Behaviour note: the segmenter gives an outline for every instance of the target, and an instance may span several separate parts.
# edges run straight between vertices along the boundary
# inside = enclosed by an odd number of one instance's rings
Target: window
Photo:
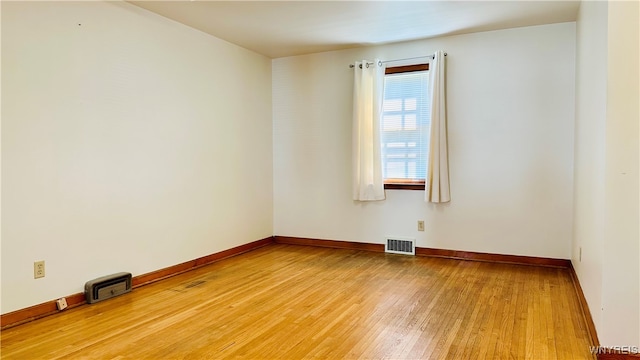
[[[430,113],[429,104],[427,99],[428,69],[428,64],[415,65],[387,68],[385,72],[383,106],[381,128],[382,167],[385,189],[407,189],[424,190],[429,141]]]

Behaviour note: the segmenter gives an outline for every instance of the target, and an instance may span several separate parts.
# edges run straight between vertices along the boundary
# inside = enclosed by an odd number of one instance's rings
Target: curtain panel
[[[427,175],[425,181],[425,201],[433,203],[442,203],[450,201],[450,188],[449,177],[447,135],[447,126],[445,76],[445,55],[443,51],[438,51],[434,54],[434,58],[430,64],[430,71],[428,90],[429,99],[431,107],[431,127],[429,136],[430,140],[430,146],[428,159]]]
[[[373,201],[385,199],[384,186],[382,172],[381,145],[380,136],[380,120],[383,96],[384,68],[376,58],[373,62],[364,61],[355,63],[354,70],[354,90],[352,158],[353,178],[353,200],[360,201]]]

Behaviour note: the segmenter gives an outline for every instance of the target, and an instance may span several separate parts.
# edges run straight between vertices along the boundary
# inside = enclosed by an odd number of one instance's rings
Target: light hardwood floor
[[[328,358],[337,359],[365,358],[422,359],[591,359],[588,336],[568,270],[564,269],[384,254],[369,252],[274,244],[146,286],[114,299],[65,311],[59,314],[2,331],[0,335],[2,359],[208,359],[227,358],[272,359]]]

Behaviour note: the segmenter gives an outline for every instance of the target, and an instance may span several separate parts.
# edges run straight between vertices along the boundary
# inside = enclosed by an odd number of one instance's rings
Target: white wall
[[[382,243],[385,235],[416,237],[419,247],[426,247],[568,259],[571,255],[573,186],[573,138],[575,70],[575,23],[558,24],[496,31],[277,59],[273,63],[274,177],[274,231],[276,235]],[[358,203],[351,200],[351,124],[352,72],[347,65],[358,59],[397,59],[431,54],[438,49],[447,51],[450,170],[452,200],[450,204],[436,205],[423,203],[424,191],[389,190],[385,202]],[[419,218],[426,221],[426,232],[417,232],[416,222]]]
[[[640,75],[638,68],[640,63],[639,50],[640,39],[639,10],[640,3],[636,1],[631,2],[609,1],[608,7],[607,115],[606,124],[605,214],[603,272],[602,327],[599,331],[602,343],[606,345],[631,345],[640,346],[640,289],[638,285],[640,277],[640,232],[638,226],[640,218],[639,203],[640,178],[639,151],[640,93],[639,89]]]
[[[581,3],[577,21],[576,76],[576,114],[575,131],[574,236],[572,261],[591,311],[592,318],[597,329],[601,328],[602,272],[602,256],[604,249],[603,238],[604,234],[605,194],[604,188],[606,132],[607,68],[607,3],[600,1],[587,1]],[[582,251],[582,256],[580,261],[580,247]]]
[[[272,235],[272,179],[271,60],[257,54],[153,14],[126,3],[116,2],[3,2],[2,15],[2,314],[81,291],[86,280],[120,271],[141,274],[253,241]],[[33,261],[46,260],[46,278],[33,280]]]
[[[640,231],[638,227],[640,216],[638,199],[640,195],[639,160],[639,71],[639,7],[637,2],[581,2],[577,25],[576,126],[574,250],[572,259],[595,323],[600,342],[604,346],[640,346]],[[582,261],[578,254],[582,247]]]

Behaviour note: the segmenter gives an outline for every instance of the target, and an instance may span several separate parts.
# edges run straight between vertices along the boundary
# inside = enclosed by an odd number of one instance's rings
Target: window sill
[[[397,181],[389,181],[384,183],[384,190],[420,190],[425,191],[425,180],[419,181],[421,180],[415,181]]]

